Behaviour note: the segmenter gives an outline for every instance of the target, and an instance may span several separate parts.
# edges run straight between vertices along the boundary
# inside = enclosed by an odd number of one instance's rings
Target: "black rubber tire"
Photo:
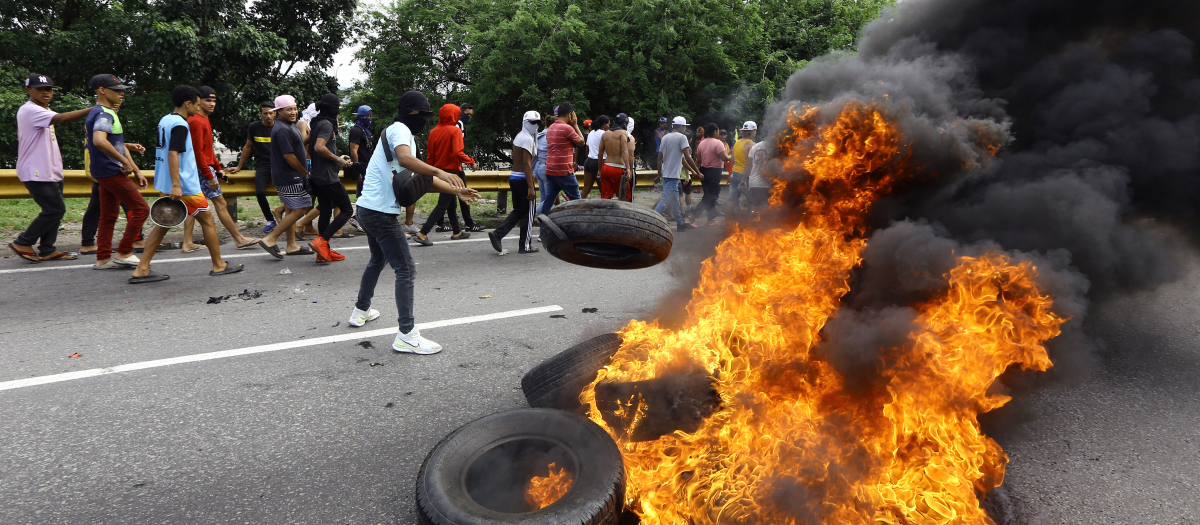
[[[545,215],[553,224],[553,228],[543,224],[539,234],[544,248],[555,257],[569,263],[590,267],[610,269],[637,269],[653,266],[667,259],[673,243],[673,234],[670,227],[662,217],[653,211],[627,202],[603,199],[581,199],[567,202],[554,207]],[[560,231],[566,238],[559,237]]]
[[[587,412],[578,399],[584,387],[594,381],[599,370],[608,364],[620,346],[622,341],[617,333],[608,333],[590,339],[573,346],[539,364],[524,375],[521,382],[522,390],[530,406],[535,407],[560,409],[583,415]]]
[[[447,436],[428,454],[418,474],[416,489],[417,508],[421,523],[428,525],[561,525],[617,525],[623,511],[625,482],[623,464],[619,449],[603,429],[588,419],[561,411],[544,409],[519,409],[487,416],[466,425]],[[483,506],[472,496],[468,472],[475,466],[477,472],[503,477],[509,469],[481,466],[489,452],[514,443],[552,443],[558,451],[565,451],[574,463],[574,480],[569,490],[558,500],[543,508],[529,512],[502,512]],[[524,486],[515,487],[510,484],[494,484],[498,488],[491,496],[510,502],[513,490],[524,490]]]

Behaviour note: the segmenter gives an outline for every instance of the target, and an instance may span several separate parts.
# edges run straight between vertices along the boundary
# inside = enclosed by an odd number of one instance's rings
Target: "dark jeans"
[[[93,182],[91,195],[88,206],[85,211],[82,221],[81,242],[81,246],[92,246],[96,245],[96,236],[99,224],[100,210],[99,183]],[[123,202],[121,206],[128,219],[129,209]],[[139,231],[138,240],[143,240],[143,235]]]
[[[708,207],[708,218],[711,222],[718,216],[717,205],[719,197],[722,168],[718,167],[712,168],[703,167],[699,169],[705,178],[700,182],[704,193],[701,201],[697,208],[698,211]]]
[[[470,204],[457,198],[461,210],[462,220],[468,230],[474,227],[474,223],[470,211]],[[445,211],[450,217],[453,225],[457,220],[455,206],[451,206]],[[437,219],[436,222],[437,226],[444,227],[444,214],[436,214]],[[465,172],[461,171],[453,172],[461,178],[464,184],[467,182]]]
[[[409,333],[415,325],[413,310],[416,267],[410,253],[407,237],[401,229],[398,216],[360,207],[358,211],[358,221],[366,234],[371,257],[363,273],[357,300],[355,304],[356,308],[365,311],[369,309],[376,285],[384,265],[389,263],[395,272],[395,297],[398,313],[398,321],[400,332]]]
[[[576,200],[581,198],[577,179],[573,173],[563,176],[557,176],[549,175],[545,176],[546,186],[542,191],[541,203],[537,211],[538,214],[547,214],[561,191],[568,200]]]
[[[119,175],[98,179],[100,186],[100,213],[97,240],[97,260],[110,259],[113,250],[112,243],[116,221],[122,204],[127,210],[127,221],[124,233],[116,251],[120,254],[129,254],[133,252],[133,244],[140,235],[141,229],[149,215],[149,206],[141,195],[137,186],[128,176]]]
[[[58,230],[65,212],[65,205],[62,192],[63,182],[33,181],[26,181],[24,184],[33,200],[40,206],[41,211],[24,232],[17,237],[15,244],[23,246],[33,246],[41,240],[38,252],[39,256],[48,256],[56,251],[55,243],[57,239]]]
[[[513,209],[495,230],[496,238],[502,238],[509,233],[514,226],[520,225],[520,233],[519,250],[527,251],[533,248],[533,243],[530,226],[534,219],[534,205],[528,198],[529,183],[527,179],[515,179],[509,178],[510,191],[513,199]]]
[[[423,225],[420,231],[422,235],[427,235],[433,228],[435,223],[446,214],[447,210],[449,212],[451,227],[454,233],[462,232],[455,210],[455,201],[459,200],[456,195],[444,193],[440,193],[437,204]]]
[[[332,184],[325,184],[313,183],[312,188],[313,195],[319,197],[317,208],[320,212],[318,219],[318,230],[322,238],[329,240],[344,226],[351,216],[353,208],[345,188],[340,182]],[[332,213],[333,208],[339,208],[339,213],[334,217]]]
[[[255,170],[255,195],[261,211],[264,217],[268,221],[276,221],[266,196],[266,188],[271,181],[271,174],[269,169],[260,169]]]

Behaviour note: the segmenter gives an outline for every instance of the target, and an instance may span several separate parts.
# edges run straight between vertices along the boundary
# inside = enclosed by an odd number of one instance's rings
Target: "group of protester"
[[[222,260],[212,207],[240,250],[259,246],[277,260],[289,255],[312,254],[319,263],[345,260],[329,243],[354,216],[354,225],[366,235],[370,256],[348,324],[357,328],[381,315],[370,305],[380,273],[386,264],[394,270],[399,329],[393,349],[422,354],[440,352],[441,346],[421,336],[413,318],[414,263],[409,250],[409,235],[417,244],[432,245],[427,234],[448,215],[454,240],[484,229],[471,220],[469,205],[480,197],[477,191],[467,187],[463,164],[476,165],[464,151],[464,129],[472,108],[447,104],[440,108],[422,161],[415,137],[423,133],[432,114],[427,96],[418,91],[407,91],[397,103],[397,114],[373,145],[372,108],[359,106],[351,133],[349,155],[337,154],[339,98],[330,92],[313,105],[307,125],[302,121],[295,97],[284,94],[260,106],[260,120],[250,124],[239,164],[227,171],[236,174],[253,154],[256,167],[256,196],[267,222],[262,240],[244,236],[226,211],[220,187],[227,174],[214,152],[210,114],[216,109],[217,95],[211,88],[180,85],[170,93],[174,110],[158,121],[153,185],[163,198],[182,203],[187,216],[185,232],[199,221],[215,277],[243,271]],[[52,81],[44,75],[31,75],[24,82],[30,100],[18,110],[18,176],[43,211],[9,247],[28,262],[78,258],[54,247],[64,212],[62,162],[53,125],[85,118],[87,167],[99,201],[95,270],[133,268],[129,283],[137,284],[167,280],[169,276],[151,270],[150,263],[171,225],[154,225],[144,240],[141,258],[133,253],[151,209],[140,193],[148,184],[132,156],[147,151],[142,145],[125,142],[118,112],[129,87],[112,75],[97,75],[89,82],[98,99],[95,107],[59,114],[47,108],[54,94]],[[632,200],[635,185],[633,119],[624,114],[589,121],[592,131],[585,140],[572,104],[564,103],[544,118],[536,111],[526,111],[514,141],[509,183],[514,199],[513,211],[489,235],[493,248],[504,254],[502,239],[514,228],[520,229],[519,253],[537,253],[532,236],[536,214],[548,212],[560,195],[568,200],[586,198],[598,177],[601,197]],[[685,118],[676,116],[669,131],[663,124],[655,135],[664,193],[655,210],[675,219],[680,230],[694,227],[679,204],[690,193],[680,181],[698,179],[705,189],[701,207],[714,225],[722,166],[730,162],[732,188],[749,193],[752,204],[766,199],[756,178],[764,151],[752,142],[756,127],[752,121],[742,126],[742,138],[730,149],[712,123],[696,133],[695,157]],[[412,224],[413,201],[402,207],[393,183],[405,172],[427,178],[426,188],[441,193],[436,207],[419,230]],[[303,249],[297,242],[296,226],[316,218],[318,236]],[[575,148],[588,147],[583,195],[576,179]],[[120,209],[126,210],[126,228],[116,248],[111,245]],[[269,181],[276,187],[282,208],[272,210],[264,194]],[[351,202],[338,173],[356,181],[357,209]],[[459,223],[456,209],[461,209],[466,227]],[[738,204],[737,194],[731,192],[730,205]],[[285,249],[278,248],[279,237],[285,237]]]

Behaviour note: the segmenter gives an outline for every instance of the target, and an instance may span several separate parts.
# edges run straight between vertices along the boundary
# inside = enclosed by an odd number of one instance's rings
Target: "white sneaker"
[[[402,224],[402,231],[410,234],[414,234],[419,233],[420,230],[413,224]]]
[[[364,311],[354,308],[348,322],[352,327],[361,327],[367,322],[375,320],[381,315],[379,311],[373,308],[369,308],[368,311]]]
[[[126,259],[118,258],[115,254],[111,259],[112,262],[120,266],[127,267],[136,267],[140,263],[140,259],[136,255],[130,254]]]
[[[398,352],[404,352],[425,355],[441,352],[442,346],[421,336],[418,328],[414,327],[409,333],[398,333],[393,344],[393,349]]]

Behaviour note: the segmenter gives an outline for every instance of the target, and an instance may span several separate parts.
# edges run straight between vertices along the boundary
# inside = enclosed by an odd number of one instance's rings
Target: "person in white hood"
[[[509,179],[510,192],[513,198],[513,209],[500,225],[488,234],[494,249],[501,254],[505,253],[501,241],[516,225],[520,226],[519,253],[532,253],[540,251],[533,244],[531,226],[534,220],[536,194],[533,176],[533,160],[537,154],[537,143],[536,138],[541,117],[537,111],[527,111],[523,117],[522,129],[513,140],[512,155],[512,166]]]

